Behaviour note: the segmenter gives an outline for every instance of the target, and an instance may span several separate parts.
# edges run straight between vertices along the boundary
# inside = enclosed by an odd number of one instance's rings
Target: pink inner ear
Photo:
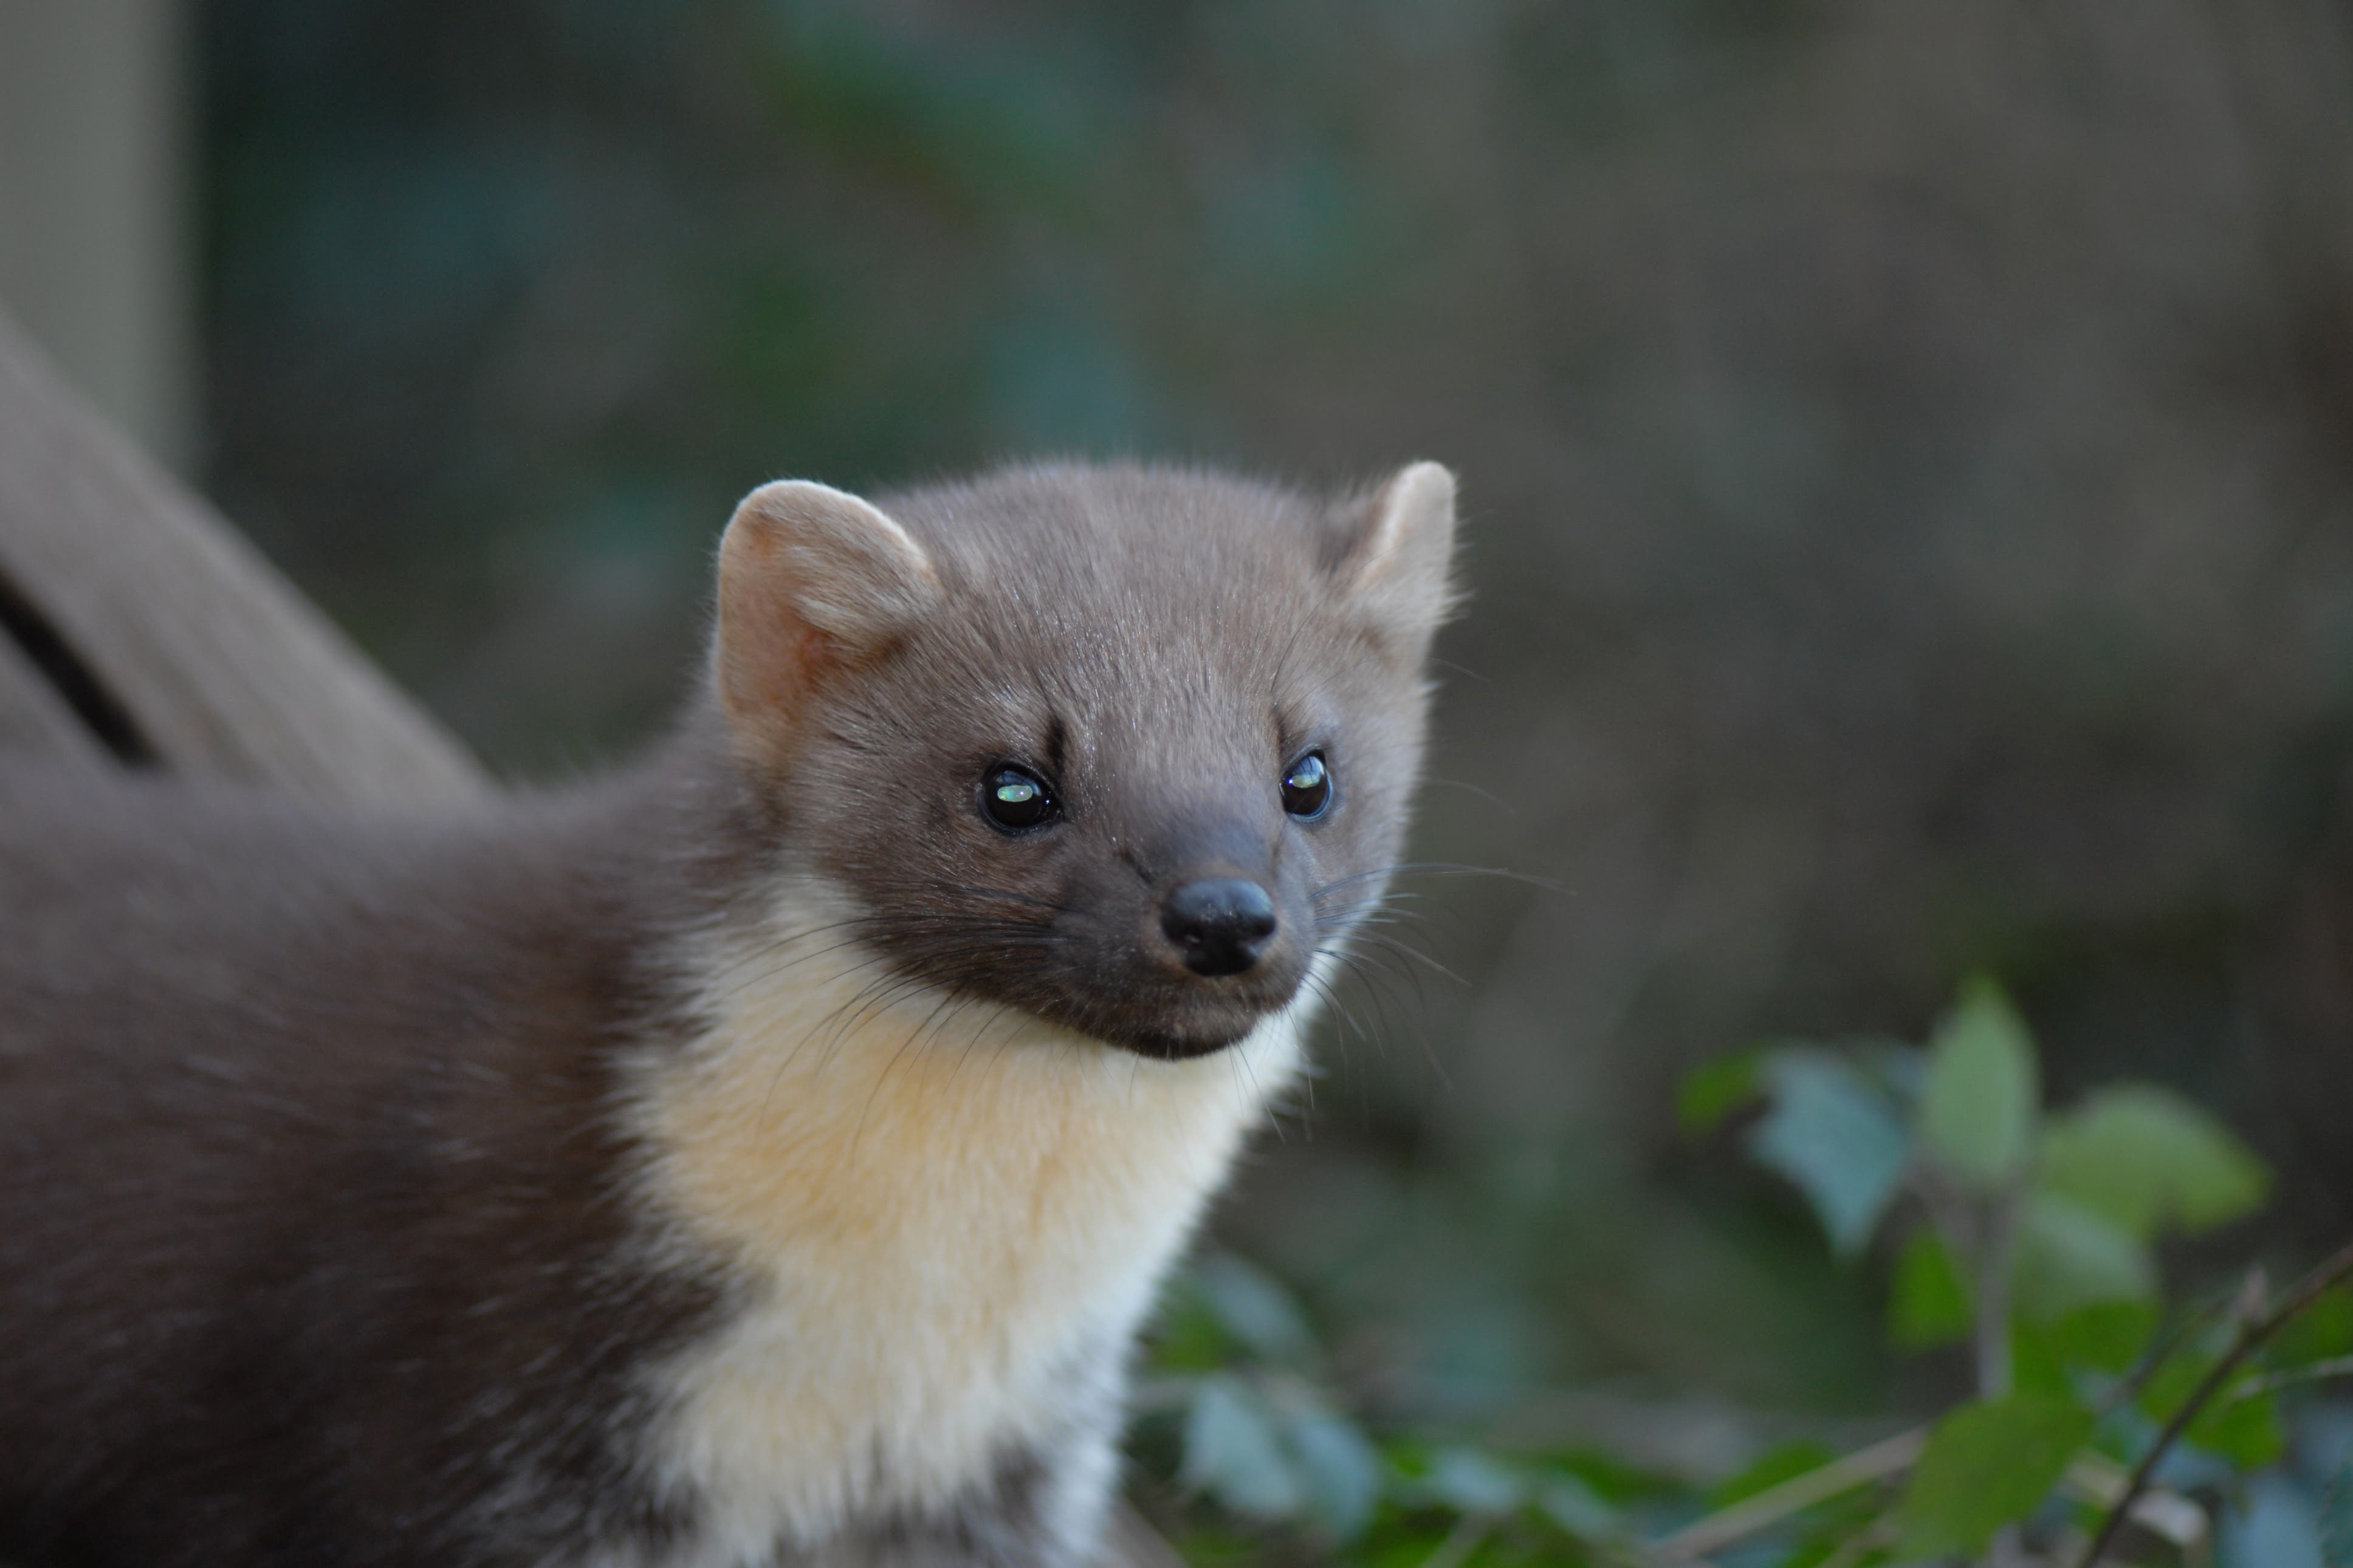
[[[807,696],[840,655],[831,639],[796,612],[796,597],[802,586],[785,565],[788,553],[784,541],[769,525],[739,523],[729,534],[722,552],[717,672],[722,702],[733,724],[774,742],[787,734]]]
[[[824,634],[786,612],[778,612],[773,622],[754,634],[748,658],[753,668],[749,674],[763,700],[782,707],[793,706],[821,679],[827,669],[839,663],[839,652]]]
[[[939,587],[927,559],[893,521],[857,498],[803,481],[785,481],[755,490],[739,508],[720,549],[719,626],[715,670],[722,704],[737,732],[770,752],[786,747],[812,692],[836,672],[886,646],[936,599]]]

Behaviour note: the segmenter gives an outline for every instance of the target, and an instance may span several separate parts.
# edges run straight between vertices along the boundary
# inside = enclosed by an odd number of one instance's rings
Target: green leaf
[[[2040,1321],[2054,1320],[2084,1307],[2107,1302],[2151,1300],[2158,1292],[2155,1260],[2145,1244],[2096,1214],[2063,1199],[2037,1193],[2026,1202],[2020,1215],[2015,1266],[2015,1297],[2019,1311]]]
[[[2074,1386],[2064,1364],[2054,1350],[2043,1324],[2013,1316],[2010,1335],[2010,1393],[2024,1394],[2046,1394],[2072,1400],[2075,1394]]]
[[[1316,1402],[1303,1398],[1289,1402],[1282,1412],[1282,1434],[1310,1511],[1337,1539],[1347,1542],[1359,1534],[1370,1521],[1382,1489],[1384,1468],[1375,1446],[1354,1424]]]
[[[1208,1494],[1237,1513],[1261,1519],[1283,1519],[1297,1515],[1303,1502],[1303,1490],[1281,1444],[1273,1414],[1254,1390],[1236,1377],[1214,1376],[1203,1379],[1197,1387],[1186,1427],[1181,1478],[1187,1485]]]
[[[1461,1447],[1443,1447],[1433,1452],[1415,1489],[1426,1500],[1470,1516],[1496,1517],[1512,1512],[1527,1501],[1531,1491],[1528,1478],[1514,1466],[1482,1451]]]
[[[1765,1067],[1772,1095],[1772,1109],[1749,1135],[1751,1156],[1795,1183],[1809,1199],[1836,1251],[1850,1255],[1863,1245],[1897,1191],[1910,1154],[1908,1139],[1882,1095],[1848,1064],[1825,1053],[1791,1051],[1772,1057]]]
[[[1927,1056],[1921,1046],[1871,1036],[1842,1042],[1842,1052],[1861,1065],[1871,1078],[1907,1114],[1916,1107],[1925,1079]]]
[[[1930,1058],[1922,1094],[1919,1126],[1925,1142],[1948,1171],[1981,1191],[1998,1191],[2022,1174],[2031,1157],[2039,1099],[2039,1069],[2032,1042],[2024,1023],[1996,984],[1980,976],[1967,984],[1956,1006],[1940,1022],[1930,1042]]]
[[[2325,1568],[2353,1568],[2353,1457],[2348,1457],[2334,1476],[2324,1495],[2317,1516]]]
[[[2217,1395],[2183,1433],[2187,1440],[2222,1458],[2242,1471],[2260,1470],[2276,1462],[2285,1451],[2285,1436],[2274,1398],[2269,1392],[2236,1398],[2228,1388]]]
[[[2000,1527],[2026,1517],[2044,1500],[2092,1430],[2093,1416],[2072,1401],[2042,1395],[2019,1395],[1962,1406],[1936,1423],[1900,1503],[1901,1554],[1922,1557],[1978,1553]]]
[[[1696,1139],[1715,1131],[1727,1116],[1757,1099],[1761,1091],[1762,1052],[1750,1050],[1704,1062],[1684,1074],[1677,1089],[1675,1118],[1683,1135]]]
[[[2270,1177],[2267,1168],[2221,1123],[2179,1096],[2152,1085],[2125,1085],[2097,1092],[2073,1112],[2053,1121],[2043,1140],[2039,1184],[2145,1240],[2167,1223],[2194,1234],[2259,1210],[2268,1195]]]
[[[1889,1306],[1889,1333],[1894,1344],[1910,1349],[1926,1349],[1967,1340],[1975,1321],[1972,1300],[1948,1249],[1933,1226],[1923,1225],[1914,1230],[1900,1248],[1895,1263]]]
[[[1270,1362],[1295,1365],[1314,1360],[1318,1345],[1303,1311],[1286,1289],[1265,1273],[1231,1254],[1220,1253],[1203,1258],[1191,1271],[1193,1291],[1228,1334],[1253,1353]]]
[[[2161,1319],[2158,1306],[2147,1300],[2110,1300],[2082,1307],[2058,1316],[2046,1329],[2046,1337],[2053,1351],[2065,1363],[2116,1374],[2126,1373],[2148,1351]]]
[[[1416,1522],[1386,1529],[1362,1558],[1367,1568],[1416,1568],[1456,1547],[1451,1538],[1451,1526],[1426,1527]],[[1208,1560],[1220,1568],[1243,1568],[1263,1562],[1263,1552],[1240,1545],[1227,1556]],[[1204,1559],[1187,1551],[1182,1557],[1187,1563],[1200,1563]],[[1471,1562],[1481,1562],[1475,1552]]]
[[[1535,1500],[1536,1508],[1564,1532],[1588,1543],[1617,1535],[1624,1527],[1618,1511],[1581,1478],[1566,1471],[1552,1471],[1537,1480]]]
[[[1155,1371],[1169,1373],[1207,1373],[1223,1369],[1236,1358],[1239,1348],[1187,1281],[1187,1288],[1175,1289],[1152,1334],[1151,1361]]]
[[[2288,1322],[2270,1342],[2270,1358],[2285,1369],[2353,1353],[2353,1286],[2340,1285],[2322,1293],[2309,1307]]]

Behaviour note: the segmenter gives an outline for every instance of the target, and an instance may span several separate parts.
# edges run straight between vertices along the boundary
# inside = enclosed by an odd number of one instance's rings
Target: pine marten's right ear
[[[720,701],[739,738],[774,747],[787,742],[808,694],[832,674],[881,651],[940,603],[940,583],[926,552],[895,521],[859,497],[810,481],[776,481],[755,489],[739,504],[719,546],[715,676]]]

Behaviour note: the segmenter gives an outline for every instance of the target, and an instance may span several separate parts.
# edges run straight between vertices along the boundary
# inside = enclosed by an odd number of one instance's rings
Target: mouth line
[[[1147,1059],[1170,1062],[1197,1060],[1234,1049],[1249,1037],[1251,1028],[1223,1039],[1187,1038],[1176,1036],[1141,1036],[1110,1039],[1105,1043]]]
[[[1088,1030],[1111,1044],[1152,1059],[1179,1061],[1211,1056],[1237,1046],[1295,1002],[1299,985],[1268,985],[1262,973],[1227,977],[1187,976],[1188,983],[1178,994],[1164,998],[1164,1005],[1103,1009],[1096,1013]]]
[[[1235,1047],[1294,1002],[1305,976],[1280,960],[1230,974],[1205,974],[1174,964],[1140,973],[1131,965],[1115,966],[1112,973],[1074,973],[1061,965],[1031,963],[987,967],[960,965],[947,973],[923,951],[892,952],[899,943],[884,945],[902,972],[951,994],[1010,1008],[1145,1059],[1177,1063],[1214,1056]]]

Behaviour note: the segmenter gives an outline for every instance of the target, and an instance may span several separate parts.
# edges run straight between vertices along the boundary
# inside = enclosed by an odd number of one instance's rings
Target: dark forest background
[[[1327,1028],[1314,1103],[1266,1142],[1217,1222],[1221,1239],[1302,1291],[1356,1377],[1542,1428],[1674,1410],[1872,1409],[1957,1386],[1960,1369],[1880,1351],[1873,1270],[1834,1267],[1799,1199],[1674,1133],[1672,1085],[1693,1062],[1774,1036],[1919,1035],[1964,973],[2000,974],[2042,1036],[2057,1097],[2118,1073],[2169,1080],[2241,1127],[2282,1172],[2272,1247],[2295,1252],[2353,1225],[2353,17],[2318,0],[1865,3],[1861,0],[1293,0],[1012,5],[655,0],[209,0],[201,9],[206,487],[293,576],[502,771],[539,780],[597,766],[658,726],[696,658],[709,552],[736,495],[777,474],[874,488],[1036,453],[1143,454],[1338,484],[1433,456],[1463,477],[1472,608],[1444,639],[1446,690],[1415,853],[1550,883],[1430,876],[1432,969],[1353,1001],[1374,1038]]]

